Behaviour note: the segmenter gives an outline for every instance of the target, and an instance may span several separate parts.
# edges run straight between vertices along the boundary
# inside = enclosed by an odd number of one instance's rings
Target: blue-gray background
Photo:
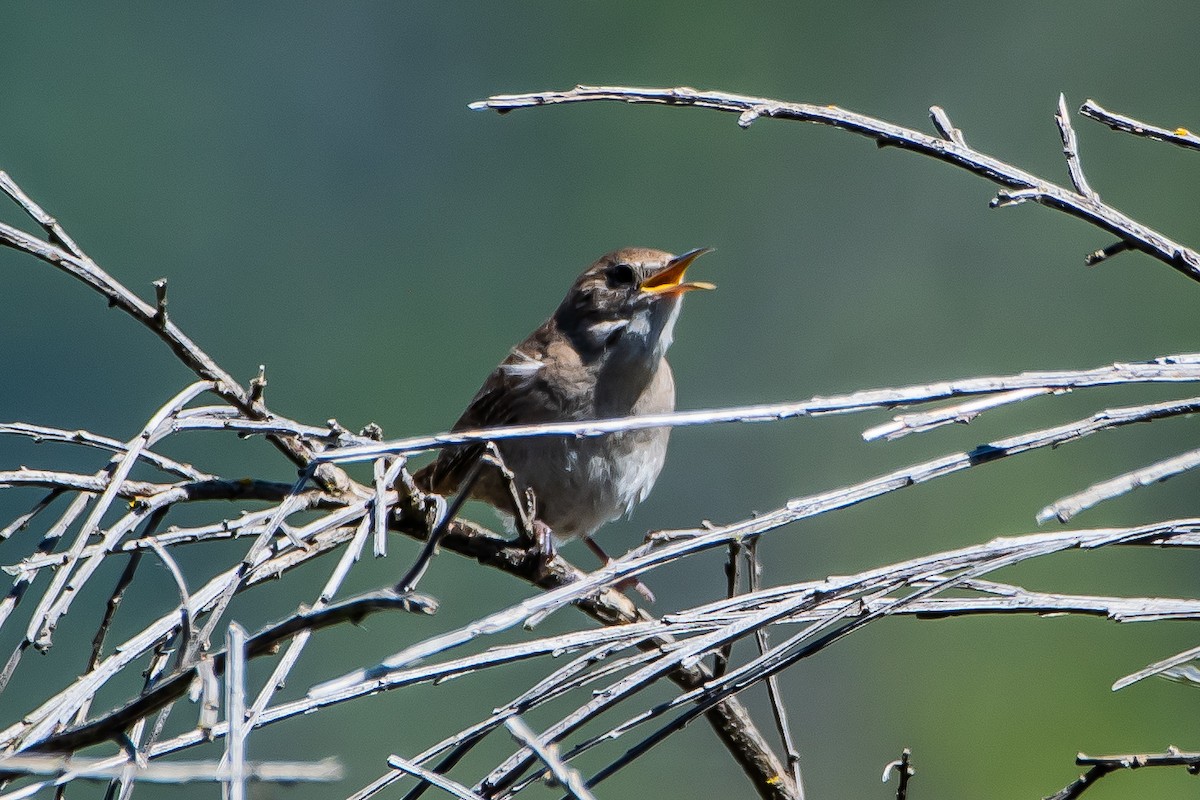
[[[928,105],[942,104],[973,145],[1057,181],[1066,181],[1052,115],[1059,91],[1164,124],[1200,126],[1194,39],[1200,7],[1188,2],[729,4],[424,4],[8,4],[0,37],[0,166],[59,218],[97,261],[148,298],[152,279],[169,277],[172,316],[231,372],[247,380],[265,362],[272,407],[305,422],[379,423],[391,437],[445,429],[492,365],[553,308],[576,273],[605,249],[633,244],[672,250],[716,246],[693,272],[721,289],[689,299],[672,353],[682,408],[741,404],[1024,369],[1079,368],[1194,349],[1197,285],[1139,254],[1087,270],[1081,258],[1110,237],[1068,217],[1036,206],[989,211],[993,187],[961,171],[828,129],[762,119],[747,132],[719,113],[598,104],[497,115],[467,111],[467,102],[495,93],[569,87],[577,83],[680,84],[842,106],[926,130]],[[814,798],[889,797],[878,773],[906,745],[916,752],[918,797],[1039,797],[1071,779],[1073,754],[1197,746],[1196,691],[1159,681],[1111,694],[1113,679],[1196,642],[1194,625],[1017,619],[880,622],[782,676]],[[1043,400],[960,427],[890,444],[863,444],[858,432],[887,414],[678,431],[659,487],[633,519],[604,531],[613,551],[628,548],[648,529],[739,519],[797,497],[1029,428],[1187,390],[1134,389]],[[1120,431],[976,470],[769,535],[762,547],[769,583],[820,577],[1033,529],[1036,509],[1067,492],[1195,445],[1190,420]],[[190,379],[156,340],[80,286],[31,258],[0,252],[0,417],[130,437],[154,409]],[[535,668],[365,700],[252,736],[252,758],[343,757],[350,776],[338,789],[304,789],[304,797],[342,796],[381,772],[387,753],[411,754],[522,690]],[[1104,198],[1165,233],[1196,244],[1200,156],[1077,121],[1088,176]],[[426,584],[444,603],[436,619],[379,618],[316,641],[283,696],[530,591],[522,585],[445,555]],[[1187,595],[1197,591],[1190,553],[1068,554],[1004,575],[1044,590]],[[699,723],[599,790],[601,797],[749,796],[751,790]],[[291,472],[266,445],[195,434],[171,450],[205,468],[288,480]],[[1086,514],[1080,525],[1130,524],[1195,513],[1196,477],[1185,476]],[[0,704],[8,722],[83,667],[84,651],[31,655]],[[252,629],[312,598],[332,563],[326,559],[277,587],[253,591],[233,614]],[[664,612],[723,592],[719,558],[651,576]],[[117,626],[126,635],[176,602],[165,570],[148,565]],[[1116,776],[1093,793],[1100,797],[1192,796],[1183,772]],[[66,621],[59,639],[89,640],[117,565]],[[390,560],[360,565],[351,590],[380,585],[400,572],[414,546],[394,540]],[[0,466],[64,464],[65,452],[1,441]],[[184,563],[196,583],[235,550],[196,550]],[[5,546],[4,564],[34,547],[29,533]],[[6,514],[33,501],[32,494],[4,500]],[[499,742],[473,765],[504,754]]]

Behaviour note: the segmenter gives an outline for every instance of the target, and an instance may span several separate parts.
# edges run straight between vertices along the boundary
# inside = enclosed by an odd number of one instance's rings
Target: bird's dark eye
[[[606,273],[607,282],[610,287],[629,286],[634,283],[635,277],[633,269],[630,265],[621,263],[609,267]]]

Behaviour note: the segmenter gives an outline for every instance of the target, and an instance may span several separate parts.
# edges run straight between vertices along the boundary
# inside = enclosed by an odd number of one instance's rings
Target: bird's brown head
[[[582,351],[594,354],[616,352],[627,357],[660,358],[670,343],[682,296],[689,291],[716,288],[712,283],[685,281],[685,274],[694,260],[712,249],[698,248],[676,256],[663,251],[645,248],[625,248],[603,255],[578,277],[554,316],[560,330],[571,338]]]

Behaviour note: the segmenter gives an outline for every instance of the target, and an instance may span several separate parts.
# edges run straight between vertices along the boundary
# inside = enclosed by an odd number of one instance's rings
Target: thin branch
[[[235,622],[228,625],[226,640],[225,715],[227,725],[226,750],[222,762],[230,772],[226,788],[227,800],[244,800],[246,795],[246,739],[250,729],[245,723],[246,637],[245,630]]]
[[[359,621],[369,614],[385,610],[397,609],[424,614],[432,613],[436,606],[432,601],[419,595],[403,596],[390,592],[376,592],[317,610],[302,611],[249,637],[244,645],[247,659],[270,653],[278,643],[306,630],[316,630],[336,624]],[[166,677],[122,707],[86,724],[40,739],[30,737],[34,750],[46,752],[62,752],[71,751],[106,740],[135,721],[185,694],[197,674],[197,666],[190,663]],[[221,675],[226,668],[227,654],[222,650],[207,659],[215,675]]]
[[[1060,93],[1057,111],[1055,116],[1063,146],[1063,154],[1066,159],[1069,175],[1076,192],[1092,200],[1099,202],[1099,196],[1090,186],[1086,179],[1079,156],[1077,137],[1070,120],[1070,113],[1068,109],[1064,94]]]
[[[124,540],[112,552],[128,553],[153,549],[156,545],[165,547],[205,541],[215,541],[257,535],[265,524],[275,516],[276,508],[244,513],[238,519],[226,520],[195,527],[171,528],[156,535]],[[164,489],[163,493],[183,491],[182,501],[222,499],[279,500],[291,493],[292,485],[261,481],[231,480],[179,485]],[[15,576],[31,574],[43,569],[57,567],[66,562],[68,554],[60,552],[38,552],[14,564],[0,567],[3,571]],[[344,509],[346,505],[345,501],[335,500],[318,490],[310,490],[300,495],[300,511]],[[81,557],[87,557],[101,549],[101,545],[90,545],[81,552]],[[159,495],[152,495],[148,498],[139,495],[137,499],[153,501]]]
[[[1123,240],[1119,240],[1105,247],[1094,251],[1085,257],[1085,265],[1090,267],[1095,266],[1112,257],[1121,253],[1136,249],[1127,241]]]
[[[1145,362],[1119,363],[1082,371],[1058,372],[1030,372],[1007,376],[975,378],[896,388],[877,389],[798,402],[691,411],[577,422],[506,426],[458,431],[387,441],[368,445],[329,449],[317,456],[315,460],[342,463],[362,462],[388,455],[412,453],[458,445],[536,436],[591,437],[622,431],[662,427],[684,427],[722,423],[760,422],[897,407],[958,397],[1037,389],[1056,392],[1078,388],[1116,384],[1200,381],[1200,354],[1180,354]]]
[[[7,540],[17,533],[26,529],[33,519],[48,508],[56,500],[66,492],[60,488],[54,488],[39,500],[31,510],[14,518],[10,523],[0,530],[0,541]]]
[[[462,482],[458,492],[447,508],[440,499],[435,496],[436,510],[429,535],[417,557],[395,588],[397,592],[406,593],[414,591],[418,583],[430,565],[439,545],[445,536],[449,527],[469,497],[472,488],[478,479],[485,464],[482,452],[475,460]]]
[[[742,544],[736,540],[728,544],[729,553],[727,562],[724,567],[727,581],[727,597],[731,599],[737,595],[740,585],[739,567],[741,562]],[[713,673],[717,678],[726,673],[732,653],[733,643],[731,642],[714,655]]]
[[[529,749],[545,764],[559,784],[567,791],[569,797],[579,800],[595,800],[594,796],[589,790],[578,772],[564,763],[559,756],[557,747],[549,744],[543,744],[536,733],[518,716],[512,716],[505,721],[505,725],[516,741]]]
[[[0,423],[0,435],[13,435],[29,437],[36,443],[52,442],[85,445],[121,454],[127,452],[127,444],[118,440],[80,429],[72,431],[46,426],[34,425],[22,422]],[[160,469],[190,480],[200,480],[213,479],[215,476],[204,473],[187,464],[182,463],[145,449],[140,456],[143,461]]]
[[[186,367],[204,382],[211,382],[215,393],[250,418],[267,419],[270,415],[266,408],[223,369],[156,306],[148,304],[107,273],[78,247],[52,217],[39,207],[5,172],[0,172],[0,190],[6,194],[47,231],[51,241],[44,241],[8,224],[0,223],[0,244],[33,256],[71,275],[102,295],[112,307],[121,309],[143,325],[167,345]],[[310,445],[292,436],[271,434],[268,439],[297,466],[306,467],[314,452]],[[316,478],[324,488],[336,491],[345,487],[349,479],[337,469],[326,468],[317,472]]]
[[[1181,666],[1200,657],[1200,645],[1183,651],[1168,658],[1157,661],[1135,672],[1118,679],[1111,687],[1114,692],[1147,678]]]
[[[93,640],[92,649],[87,671],[93,670],[99,662],[106,636],[111,626],[113,618],[123,599],[125,593],[132,582],[141,559],[142,553],[136,552],[131,555],[106,604],[105,612]],[[76,718],[80,723],[84,720]]]
[[[1089,788],[1106,775],[1118,769],[1108,765],[1096,765],[1080,776],[1062,789],[1052,795],[1048,796],[1043,800],[1074,800],[1080,796]]]
[[[180,568],[174,559],[161,544],[150,537],[151,548],[168,569],[175,583],[180,596],[179,612],[181,617],[180,640],[187,643],[190,639],[195,628],[195,622],[190,610],[191,600],[185,579]],[[152,529],[158,526],[155,522],[148,526]]]
[[[898,783],[896,795],[896,800],[907,800],[908,784],[915,771],[910,764],[911,754],[910,748],[904,748],[900,758],[886,765],[882,775],[882,782],[887,782],[894,770],[898,776]]]
[[[213,389],[213,383],[206,381],[199,381],[187,387],[169,400],[155,412],[139,434],[126,445],[126,452],[120,456],[107,486],[97,499],[70,549],[73,556],[77,556],[83,549],[91,536],[99,532],[102,518],[118,495],[121,486],[140,457],[140,453],[164,433],[160,430],[163,423],[197,396]],[[72,558],[56,574],[34,613],[25,637],[41,650],[48,648],[59,619],[67,613],[74,598],[79,596],[79,591],[99,566],[102,554],[98,553],[86,559],[76,570]],[[104,554],[110,549],[127,530],[132,530],[140,517],[150,513],[153,509],[136,509],[129,517],[132,521],[127,526],[119,525],[109,528],[103,538]]]
[[[1092,507],[1103,501],[1124,495],[1136,489],[1156,483],[1200,466],[1200,449],[1196,449],[1095,484],[1080,492],[1060,499],[1042,509],[1037,516],[1038,523],[1054,519],[1065,523],[1082,511]]]
[[[1165,263],[1194,280],[1200,280],[1200,253],[1151,229],[1114,208],[1088,196],[1053,183],[962,144],[830,105],[782,102],[773,99],[697,90],[688,87],[662,88],[579,86],[571,90],[495,96],[470,104],[470,108],[502,111],[567,103],[604,101],[713,109],[737,114],[740,126],[745,127],[761,116],[822,124],[863,136],[881,144],[908,150],[954,165],[1002,186],[997,205],[1016,199],[1027,199],[1074,216],[1131,243],[1137,249]]]
[[[891,422],[872,427],[861,434],[865,442],[879,439],[894,440],[913,433],[923,432],[949,424],[968,424],[984,411],[1004,405],[1020,402],[1037,396],[1055,393],[1054,389],[1036,387],[993,394],[929,411],[895,416]]]
[[[1089,98],[1080,108],[1080,113],[1113,129],[1153,140],[1166,142],[1189,149],[1200,150],[1200,137],[1183,127],[1169,129],[1143,122],[1127,116],[1108,111]]]
[[[124,766],[111,766],[111,759],[33,755],[17,755],[0,759],[0,772],[33,775],[59,775],[61,780],[108,780],[121,777]],[[327,759],[316,762],[250,762],[246,764],[246,777],[248,781],[278,783],[309,782],[333,782],[342,779],[342,768],[336,759]],[[154,783],[177,784],[199,782],[222,782],[230,780],[230,773],[213,760],[151,764],[135,768],[139,780]],[[1,797],[13,797],[15,793]]]
[[[1082,598],[1025,593],[1012,587],[967,579],[956,579],[963,587],[998,593],[993,599],[909,597],[901,607],[890,601],[868,606],[849,601],[843,593],[858,589],[867,590],[885,580],[892,583],[922,575],[937,575],[945,571],[991,560],[994,568],[997,559],[1030,558],[1075,547],[1092,547],[1104,544],[1151,546],[1177,542],[1200,546],[1200,521],[1181,520],[1136,528],[1071,531],[998,539],[993,542],[872,570],[857,576],[764,590],[759,596],[738,595],[752,616],[769,613],[781,620],[787,616],[758,607],[772,596],[796,609],[795,620],[828,618],[830,614],[844,619],[868,614],[927,613],[934,617],[958,612],[971,613],[970,605],[975,603],[977,613],[1078,613],[1106,616],[1118,621],[1162,618],[1154,611],[1170,608],[1170,603],[1154,599]],[[482,654],[433,665],[423,665],[342,694],[291,702],[265,711],[259,725],[307,713],[350,697],[465,674],[489,663],[502,664],[540,652],[547,655],[565,652],[595,640],[588,637],[645,637],[651,629],[644,624],[591,631],[580,631],[522,645],[505,645]],[[532,707],[524,704],[546,695],[530,689],[526,700],[516,701],[483,726],[471,729],[462,736],[473,736],[518,710]],[[159,756],[203,741],[194,731],[158,746],[149,755]],[[729,601],[718,601],[691,613],[709,613],[722,624],[728,624]],[[816,609],[805,609],[805,598],[821,597],[828,608],[824,615],[810,616]],[[416,759],[418,763],[464,740],[460,736],[427,751]],[[1198,605],[1196,601],[1171,601],[1188,605],[1194,619]],[[684,621],[684,615],[671,615],[672,626]],[[212,730],[214,736],[225,735],[220,725]],[[750,630],[762,620],[750,620],[745,629]],[[668,625],[665,620],[652,625]]]
[[[69,719],[78,705],[145,652],[180,628],[180,616],[172,612],[161,617],[114,649],[113,653],[89,673],[83,676],[0,733],[0,743],[14,749],[21,741],[40,742]],[[190,610],[194,616],[213,607],[231,583],[241,583],[242,588],[277,577],[287,570],[342,544],[351,538],[354,530],[343,527],[360,519],[366,509],[362,504],[333,512],[301,529],[309,545],[306,551],[284,548],[275,554],[263,553],[247,575],[239,565],[218,574],[202,587],[192,593]]]
[[[171,488],[170,484],[160,484],[144,481],[126,480],[116,483],[101,475],[88,475],[58,471],[21,468],[16,470],[0,471],[0,486],[9,487],[25,487],[48,488],[55,490],[85,492],[97,494],[103,491],[109,485],[115,486],[115,493],[121,498],[131,500],[160,493]]]
[[[396,755],[392,755],[388,759],[389,766],[420,778],[427,783],[431,784],[462,800],[486,800],[468,788],[446,777],[423,768]]]
[[[963,147],[967,147],[962,131],[952,124],[948,115],[941,106],[933,105],[929,110],[931,120],[938,133],[943,139]]]
[[[95,496],[90,493],[79,493],[60,517],[46,533],[38,547],[38,553],[44,553],[53,549],[69,527],[84,512]],[[8,594],[0,604],[0,627],[7,621],[38,573],[29,571],[19,571]],[[0,692],[7,686],[25,651],[32,642],[24,636],[14,649],[0,674]]]
[[[777,676],[773,674],[767,677],[765,682],[774,720],[786,755],[787,764],[790,770],[800,798],[804,798],[803,782],[800,756],[792,735],[787,712],[778,684]],[[747,558],[749,562],[749,588],[751,593],[759,591],[760,587],[762,565],[758,557],[759,538],[750,542],[747,548]],[[770,649],[770,634],[767,626],[762,626],[755,631],[755,637],[760,656],[765,655]]]
[[[0,190],[6,194],[18,204],[37,224],[41,226],[51,241],[59,244],[74,256],[81,258],[86,258],[85,254],[53,217],[47,213],[13,181],[7,173],[0,171]]]
[[[245,436],[254,435],[294,437],[310,445],[333,446],[347,446],[377,441],[381,437],[356,435],[337,425],[315,426],[302,423],[273,414],[269,419],[256,419],[244,417],[238,409],[222,406],[209,406],[189,409],[178,415],[172,424],[173,431],[226,431]]]
[[[1166,766],[1185,766],[1191,774],[1200,773],[1200,752],[1185,752],[1171,746],[1167,751],[1161,753],[1090,756],[1081,753],[1077,756],[1076,763],[1081,766],[1094,765],[1110,765],[1123,769],[1135,769],[1143,767]]]
[[[298,660],[312,634],[312,629],[305,629],[296,634],[247,714],[246,721],[247,727],[255,727],[258,718],[267,706],[277,690],[283,687],[290,671]],[[359,559],[367,538],[369,521],[364,515],[352,542],[346,546],[338,563],[322,590],[313,608],[319,610],[326,607],[339,590],[352,565]]]
[[[1184,767],[1190,775],[1200,774],[1200,753],[1182,751],[1171,746],[1166,752],[1158,753],[1117,755],[1092,757],[1081,753],[1076,757],[1076,765],[1091,767],[1088,771],[1046,800],[1074,800],[1106,775],[1121,770],[1148,767]]]

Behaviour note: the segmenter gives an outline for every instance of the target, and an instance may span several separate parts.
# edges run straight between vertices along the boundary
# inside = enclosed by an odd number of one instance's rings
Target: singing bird
[[[555,312],[493,369],[452,430],[528,424],[593,420],[673,412],[676,386],[666,357],[684,294],[694,290],[716,288],[710,283],[685,281],[685,274],[692,262],[710,248],[693,249],[678,256],[648,248],[622,248],[600,257],[577,278]],[[609,559],[592,537],[603,524],[629,513],[649,495],[664,464],[670,430],[664,427],[618,432],[595,437],[545,436],[501,440],[495,443],[523,498],[531,490],[540,534],[548,528],[559,541],[581,537],[604,562]],[[419,488],[443,495],[456,493],[483,451],[483,445],[464,445],[442,450],[435,461],[415,475]],[[469,496],[492,505],[507,516],[515,513],[512,488],[495,467],[486,467],[469,488]]]

